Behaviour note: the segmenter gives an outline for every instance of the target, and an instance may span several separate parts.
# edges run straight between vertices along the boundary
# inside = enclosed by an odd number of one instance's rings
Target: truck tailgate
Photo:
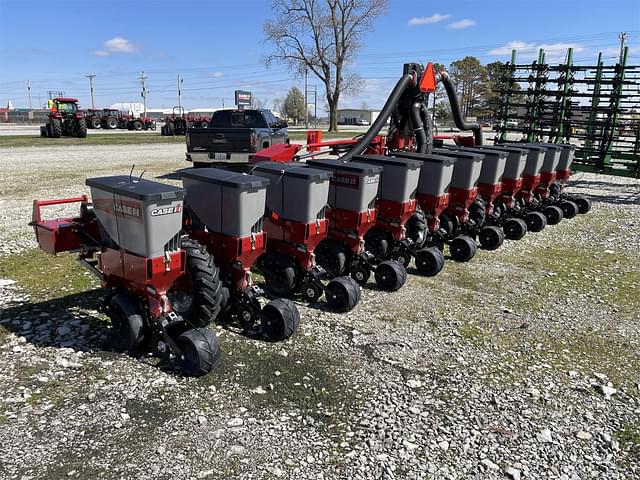
[[[253,153],[253,149],[251,143],[251,130],[247,128],[189,128],[187,132],[187,152],[209,152],[213,153],[218,152]]]

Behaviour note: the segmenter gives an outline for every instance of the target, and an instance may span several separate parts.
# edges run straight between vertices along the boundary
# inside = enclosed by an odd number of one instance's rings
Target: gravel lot
[[[625,479],[640,478],[640,180],[577,173],[572,191],[588,194],[595,202],[592,212],[491,252],[480,251],[470,264],[448,264],[434,280],[411,275],[405,288],[393,294],[364,289],[362,304],[345,316],[299,305],[304,320],[298,333],[290,340],[276,345],[250,340],[218,328],[224,355],[220,368],[203,379],[183,379],[169,368],[158,368],[152,358],[135,359],[112,352],[105,342],[108,322],[96,309],[101,298],[95,282],[66,255],[54,258],[37,253],[29,226],[32,199],[86,194],[85,177],[129,172],[132,164],[148,178],[164,176],[185,165],[183,144],[131,146],[0,149],[0,390],[0,479],[21,479],[359,479]]]

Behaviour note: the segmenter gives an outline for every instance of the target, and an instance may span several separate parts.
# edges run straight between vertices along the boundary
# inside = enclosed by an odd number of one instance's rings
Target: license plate
[[[225,153],[210,153],[209,156],[210,159],[219,160],[227,160],[227,154]]]

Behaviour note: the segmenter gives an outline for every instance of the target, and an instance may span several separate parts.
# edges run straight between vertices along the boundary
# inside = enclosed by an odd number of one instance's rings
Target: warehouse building
[[[380,113],[380,110],[374,109],[338,109],[338,124],[345,125],[371,125],[376,119]]]

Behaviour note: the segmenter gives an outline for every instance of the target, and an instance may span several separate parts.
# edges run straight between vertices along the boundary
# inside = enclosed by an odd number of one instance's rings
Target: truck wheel
[[[54,138],[60,138],[62,135],[62,125],[60,119],[52,118],[50,121],[50,129],[51,137]]]
[[[221,310],[222,290],[218,267],[215,265],[213,256],[208,253],[205,248],[195,241],[190,239],[182,240],[182,247],[186,253],[186,274],[176,281],[167,294],[175,312],[180,315],[190,324],[199,327],[205,327],[218,316]]]
[[[268,339],[275,341],[279,341],[287,339],[295,332],[299,325],[300,321],[300,314],[296,306],[291,300],[279,298],[272,301],[263,308],[262,313],[263,320],[262,321],[264,332]]]
[[[109,315],[111,319],[113,328],[112,333],[113,342],[118,351],[123,351],[131,354],[136,352],[143,343],[145,327],[142,310],[136,301],[131,295],[123,293],[119,293],[112,297],[109,303]]]
[[[196,168],[205,168],[212,167],[212,164],[201,162],[193,162],[193,167]]]
[[[398,290],[406,283],[407,277],[407,272],[405,267],[396,261],[384,261],[378,265],[375,271],[375,276],[376,284],[382,291],[393,292]]]
[[[87,127],[86,120],[83,118],[77,121],[76,129],[77,127],[76,133],[78,138],[86,138],[87,134]]]
[[[326,299],[330,309],[335,312],[345,313],[351,310],[359,303],[361,296],[361,292],[360,287],[356,281],[349,277],[337,277],[329,282],[325,294]]]
[[[214,333],[207,329],[203,328],[188,329],[177,337],[176,344],[182,353],[178,359],[178,364],[182,372],[186,376],[195,377],[204,375],[213,370],[220,361],[221,352],[218,340]]]

